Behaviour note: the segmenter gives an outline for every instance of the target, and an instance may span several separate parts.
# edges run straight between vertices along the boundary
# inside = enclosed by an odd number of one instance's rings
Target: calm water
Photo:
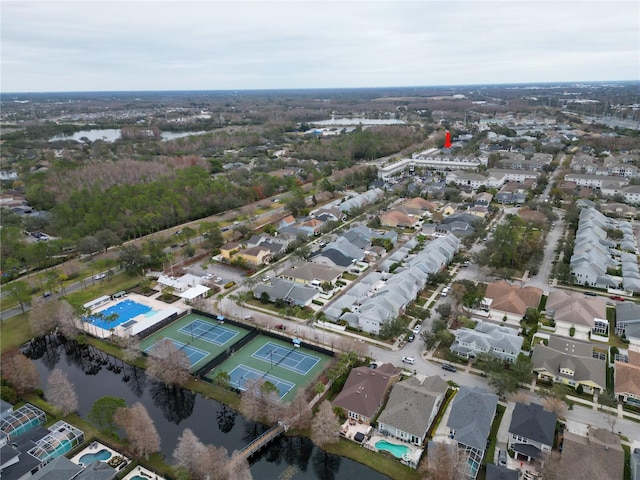
[[[98,140],[102,140],[106,142],[113,142],[120,138],[121,133],[120,129],[96,129],[92,130],[85,130],[76,132],[71,135],[57,135],[49,139],[49,142],[65,140],[70,140],[81,141],[82,138],[85,137],[92,142]],[[165,141],[172,140],[188,136],[207,133],[203,131],[195,132],[180,132],[162,131],[162,140]]]
[[[74,385],[79,398],[79,414],[86,419],[94,401],[108,395],[124,398],[129,405],[139,401],[145,405],[161,437],[161,448],[167,462],[172,463],[172,453],[183,430],[188,427],[206,444],[223,445],[230,453],[243,447],[267,428],[247,419],[221,404],[185,390],[168,388],[161,384],[146,378],[143,370],[131,366],[90,346],[79,346],[73,342],[61,342],[55,337],[49,337],[47,341],[40,339],[24,347],[25,354],[34,359],[41,376],[41,386],[45,388],[50,371],[57,367],[64,371]],[[348,480],[359,479],[380,480],[389,478],[358,463],[342,457],[327,454],[314,446],[309,439],[298,437],[282,437],[253,459],[251,470],[254,480],[278,479],[283,473],[294,473],[292,479]]]

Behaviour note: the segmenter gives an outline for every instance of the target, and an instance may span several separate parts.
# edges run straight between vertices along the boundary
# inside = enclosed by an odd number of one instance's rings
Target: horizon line
[[[158,89],[140,90],[136,89],[126,90],[69,90],[47,91],[0,91],[0,96],[13,95],[71,94],[108,93],[156,93],[221,92],[231,93],[236,92],[270,92],[293,91],[299,92],[310,91],[330,91],[363,90],[408,89],[448,88],[512,86],[565,85],[579,84],[640,83],[640,78],[631,80],[579,80],[557,81],[518,82],[467,84],[410,85],[402,86],[398,85],[359,87],[298,87],[264,88],[190,89]]]

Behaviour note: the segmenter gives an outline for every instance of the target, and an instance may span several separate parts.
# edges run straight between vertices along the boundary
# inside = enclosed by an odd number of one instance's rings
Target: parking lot
[[[243,271],[223,264],[215,263],[210,263],[207,259],[187,267],[186,269],[188,273],[198,276],[203,276],[208,275],[212,277],[209,280],[218,284],[223,285],[233,280],[236,284],[241,285],[246,278]],[[207,268],[203,268],[203,263]]]

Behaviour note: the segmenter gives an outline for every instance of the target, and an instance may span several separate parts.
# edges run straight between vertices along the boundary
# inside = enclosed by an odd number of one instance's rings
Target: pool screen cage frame
[[[0,431],[4,432],[10,438],[12,438],[13,433],[20,428],[37,419],[38,421],[37,425],[41,425],[45,423],[47,419],[45,412],[29,403],[28,403],[7,415],[2,417],[0,421]]]
[[[49,429],[49,433],[41,439],[36,442],[36,446],[30,450],[28,453],[46,463],[53,459],[63,454],[84,443],[84,432],[81,430],[61,420],[53,424]],[[58,452],[59,445],[65,440],[70,442],[71,445],[69,449],[63,452]]]

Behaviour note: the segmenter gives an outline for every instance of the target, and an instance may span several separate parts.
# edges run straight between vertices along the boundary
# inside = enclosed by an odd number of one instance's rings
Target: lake
[[[22,349],[26,355],[33,359],[41,376],[41,386],[45,390],[49,373],[55,368],[62,369],[75,386],[79,401],[79,414],[86,419],[94,401],[108,395],[122,398],[130,405],[138,401],[145,405],[161,437],[161,449],[167,463],[172,463],[172,453],[176,446],[178,438],[185,428],[190,428],[203,443],[224,446],[230,453],[243,447],[266,429],[263,425],[246,419],[236,412],[219,403],[186,390],[169,388],[146,377],[144,370],[129,365],[93,347],[66,341],[62,338],[51,336],[46,339],[38,339],[25,345]],[[302,437],[282,437],[253,458],[251,470],[254,479],[274,479],[296,472],[292,479],[349,480],[360,478],[370,480],[381,480],[389,478],[358,463],[339,456],[327,454],[314,446],[310,440]]]
[[[70,140],[74,140],[80,142],[82,138],[86,138],[90,141],[102,140],[106,142],[113,142],[121,137],[121,129],[94,129],[92,130],[84,130],[76,132],[71,135],[57,135],[47,140],[50,142]],[[167,141],[193,135],[198,135],[207,133],[203,131],[191,132],[180,132],[162,131],[162,141]]]

